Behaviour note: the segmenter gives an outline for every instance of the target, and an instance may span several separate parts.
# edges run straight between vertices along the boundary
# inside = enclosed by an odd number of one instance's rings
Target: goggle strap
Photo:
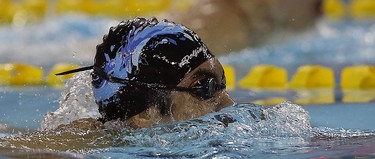
[[[57,76],[61,75],[65,75],[69,74],[83,71],[90,70],[94,68],[93,64],[92,66],[88,66],[80,68],[67,71],[55,74]]]

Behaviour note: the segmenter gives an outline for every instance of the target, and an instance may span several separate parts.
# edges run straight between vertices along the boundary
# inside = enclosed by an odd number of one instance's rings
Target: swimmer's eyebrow
[[[202,69],[200,69],[196,71],[192,76],[193,79],[195,80],[201,77],[206,77],[206,78],[210,77],[215,79],[219,79],[218,78],[217,74],[216,74],[210,70]]]

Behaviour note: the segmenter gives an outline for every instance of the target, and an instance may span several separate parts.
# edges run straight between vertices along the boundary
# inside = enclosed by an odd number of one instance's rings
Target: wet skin
[[[179,91],[172,91],[170,97],[172,102],[171,106],[170,115],[161,115],[160,111],[156,106],[152,106],[147,110],[127,120],[127,122],[131,127],[136,128],[141,128],[148,127],[165,123],[175,121],[187,120],[199,117],[213,112],[218,111],[228,106],[235,104],[225,89],[214,92],[212,97],[208,99],[204,99],[192,93]],[[216,83],[220,83],[225,82],[225,78],[223,69],[219,61],[215,58],[211,58],[203,63],[185,76],[182,80],[177,86],[189,88],[193,87],[200,81],[207,78],[213,78]]]

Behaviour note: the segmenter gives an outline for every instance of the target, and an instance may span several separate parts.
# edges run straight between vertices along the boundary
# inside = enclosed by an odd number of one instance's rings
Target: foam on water
[[[348,142],[354,144],[367,140],[355,140],[359,138],[373,138],[374,132],[359,130],[339,129],[335,129],[324,127],[311,127],[309,114],[298,105],[288,102],[284,102],[273,107],[267,108],[252,104],[241,104],[226,108],[218,112],[209,114],[199,118],[187,121],[177,122],[159,126],[137,130],[131,130],[125,129],[124,133],[120,137],[120,142],[110,148],[94,152],[95,156],[127,157],[136,158],[153,158],[157,157],[166,158],[177,158],[181,157],[196,158],[294,158],[298,158],[319,155],[317,154],[308,154],[315,151],[323,153],[327,153],[325,147],[329,149],[333,145],[344,145]],[[338,153],[344,150],[351,151],[355,151],[355,147],[347,147],[344,149],[332,150],[332,154]]]
[[[352,129],[338,128],[320,127],[315,127],[314,130],[315,135],[321,137],[340,138],[347,138],[364,137],[375,136],[375,130],[366,130]]]

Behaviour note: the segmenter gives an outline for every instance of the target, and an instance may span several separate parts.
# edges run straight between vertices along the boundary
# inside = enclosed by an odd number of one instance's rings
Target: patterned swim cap
[[[148,19],[140,18],[132,20],[123,21],[115,27],[111,27],[108,34],[103,37],[103,43],[98,45],[97,49],[92,77],[93,90],[96,101],[103,116],[103,121],[107,121],[118,118],[123,119],[129,118],[147,109],[148,105],[144,89],[140,87],[137,83],[168,85],[177,85],[188,73],[213,56],[210,52],[207,47],[195,33],[182,25],[164,20],[160,22],[155,18]]]

